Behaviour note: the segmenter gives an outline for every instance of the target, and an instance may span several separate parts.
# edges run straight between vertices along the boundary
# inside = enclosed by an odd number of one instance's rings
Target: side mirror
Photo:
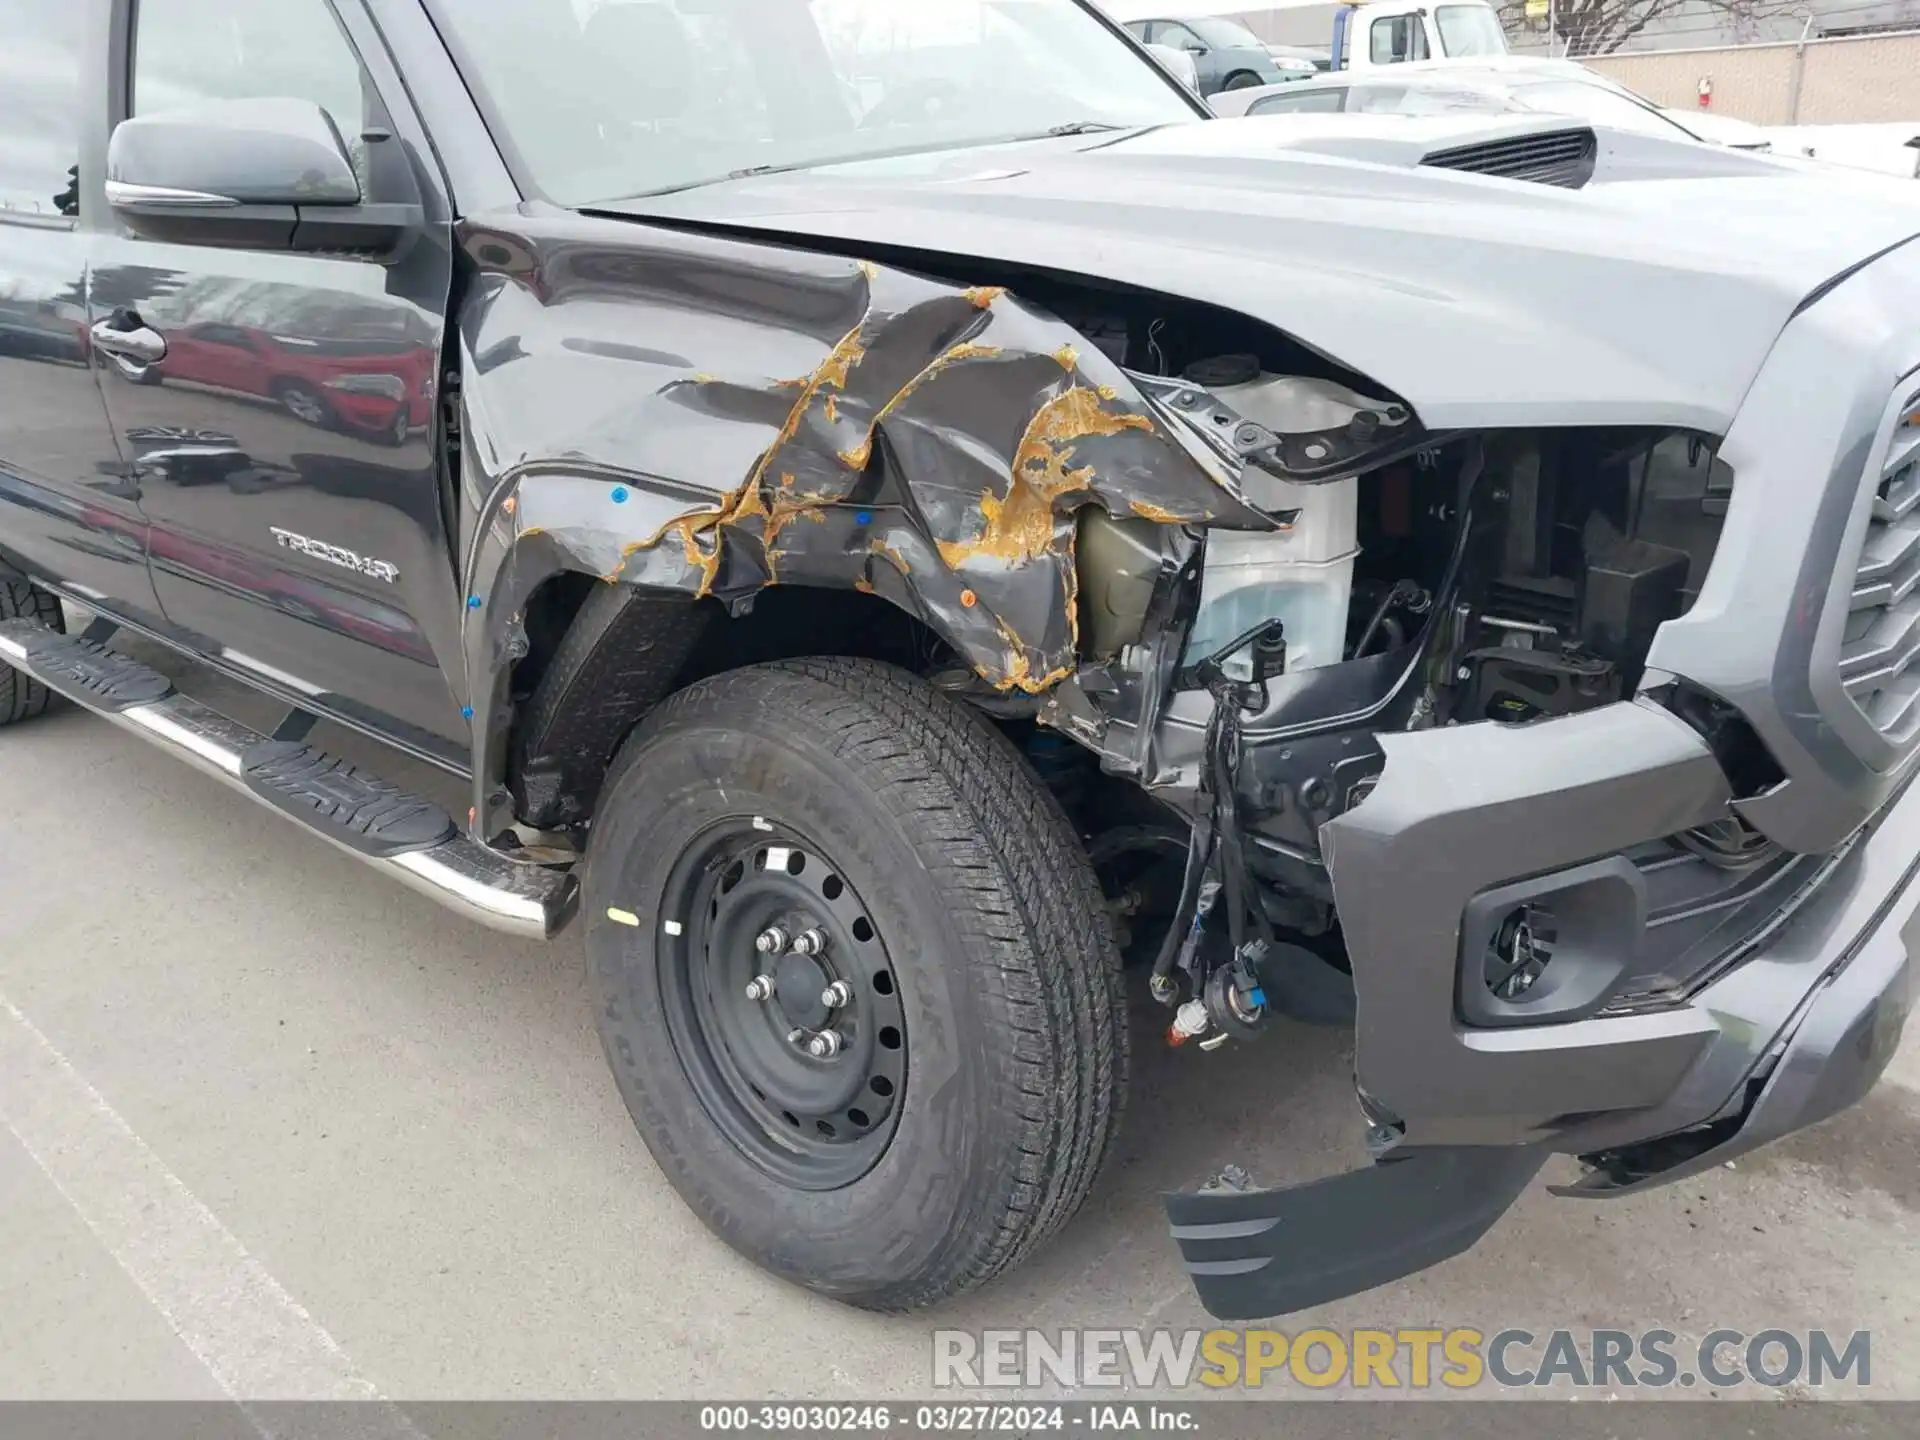
[[[419,225],[423,214],[417,205],[366,204],[342,139],[325,111],[312,102],[292,99],[226,100],[124,121],[114,130],[108,150],[106,197],[120,220],[135,234],[158,241],[266,249],[356,251],[391,259]]]
[[[1208,47],[1203,43],[1195,41],[1187,41],[1182,48],[1189,54],[1196,56],[1205,56],[1208,52]]]

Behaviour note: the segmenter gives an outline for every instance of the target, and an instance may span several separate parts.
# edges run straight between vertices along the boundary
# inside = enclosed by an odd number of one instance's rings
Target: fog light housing
[[[1522,999],[1544,975],[1551,961],[1557,933],[1557,923],[1551,911],[1542,906],[1527,903],[1509,912],[1489,942],[1485,959],[1486,987],[1498,1000],[1515,1001]]]
[[[1457,1003],[1461,1017],[1470,1026],[1495,1027],[1582,1019],[1599,1011],[1624,981],[1638,973],[1649,910],[1646,883],[1638,868],[1625,856],[1616,856],[1549,875],[1517,882],[1482,893],[1469,902],[1463,915]]]

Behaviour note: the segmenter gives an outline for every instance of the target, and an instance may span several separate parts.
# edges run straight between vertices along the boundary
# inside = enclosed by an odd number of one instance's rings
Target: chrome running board
[[[571,872],[518,864],[463,834],[443,810],[315,749],[263,735],[176,691],[162,674],[88,636],[66,636],[29,620],[0,621],[0,660],[78,705],[141,737],[322,837],[337,848],[488,928],[525,938],[548,939],[565,926],[577,905],[577,883]]]

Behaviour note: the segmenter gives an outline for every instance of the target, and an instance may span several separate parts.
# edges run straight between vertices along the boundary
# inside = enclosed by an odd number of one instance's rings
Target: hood
[[[1178,125],[1101,140],[1041,141],[745,177],[672,194],[595,207],[596,211],[860,252],[867,245],[910,267],[913,252],[1050,269],[1211,303],[1263,321],[1407,398],[1430,428],[1636,423],[1723,433],[1782,327],[1807,296],[1859,263],[1920,233],[1920,187],[1676,141],[1601,130],[1593,180],[1571,190],[1420,165],[1430,151],[1570,127],[1550,117],[1271,116]]]

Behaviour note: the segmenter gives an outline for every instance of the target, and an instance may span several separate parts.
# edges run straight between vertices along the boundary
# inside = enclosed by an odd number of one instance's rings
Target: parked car
[[[1701,139],[1700,135],[1649,102],[1577,63],[1516,57],[1477,63],[1454,62],[1435,66],[1407,65],[1388,71],[1330,74],[1294,84],[1261,87],[1213,98],[1212,107],[1221,116],[1310,113],[1425,115],[1522,113],[1565,115],[1604,126],[1669,139]]]
[[[1308,78],[1320,72],[1310,61],[1289,57],[1276,57],[1274,63],[1281,73],[1283,81]]]
[[[257,326],[213,320],[186,324],[171,331],[164,360],[125,367],[129,378],[142,385],[181,381],[272,400],[293,417],[311,425],[365,435],[391,445],[403,445],[410,432],[431,422],[435,357],[432,350],[398,335],[353,335],[351,323],[337,325],[332,334],[276,334]]]
[[[1316,77],[1310,83],[1269,85],[1211,97],[1211,108],[1224,117],[1284,113],[1404,114],[1477,113],[1555,113],[1581,118],[1605,127],[1673,138],[1680,136],[1729,148],[1819,160],[1832,165],[1910,178],[1920,175],[1920,129],[1898,126],[1763,127],[1732,117],[1660,107],[1606,77],[1573,62],[1507,56],[1473,64],[1409,65],[1387,72],[1340,73]]]
[[[1774,148],[1768,128],[1737,118],[1697,109],[1691,110],[1659,106],[1662,115],[1700,139],[1732,148],[1765,152]]]
[[[1180,50],[1194,58],[1203,96],[1280,82],[1297,73],[1297,67],[1281,65],[1254,33],[1238,21],[1218,16],[1189,16],[1182,18],[1141,18],[1130,21],[1126,28],[1143,42]]]
[[[84,363],[86,358],[86,329],[83,316],[76,317],[77,307],[69,303],[48,299],[36,299],[0,294],[0,356],[64,359],[76,363]]]
[[[1279,1016],[1350,1028],[1362,1166],[1300,1186],[1259,1189],[1211,1121],[1290,1103],[1245,1056],[1190,1105],[1195,1186],[1165,1208],[1204,1305],[1228,1319],[1285,1312],[1389,1282],[1472,1246],[1557,1153],[1568,1193],[1618,1197],[1715,1167],[1858,1101],[1886,1067],[1911,1004],[1920,898],[1920,198],[1897,185],[1675,138],[1502,110],[1225,123],[1080,0],[644,0],[203,0],[192,7],[89,1],[27,12],[69,30],[80,206],[71,226],[0,219],[0,290],[80,297],[92,369],[12,354],[0,396],[0,724],[27,721],[61,694],[457,912],[533,940],[575,927],[613,1080],[666,1177],[727,1245],[820,1294],[887,1311],[933,1306],[1018,1265],[1080,1209],[1116,1148],[1134,1034],[1154,1033],[1200,1068],[1222,1047],[1286,1045]],[[141,384],[238,315],[258,371],[306,339],[400,335],[438,362],[433,419],[380,449],[290,426],[240,380]],[[470,805],[445,809],[310,741],[318,717],[463,777]],[[193,697],[200,665],[251,686],[284,714],[254,730]],[[117,644],[122,629],[178,651],[179,684]],[[29,847],[63,821],[22,816],[7,843]]]
[[[1849,168],[1871,171],[1901,178],[1920,178],[1920,123],[1873,123],[1770,127],[1765,132],[1775,153],[1798,155]]]
[[[1200,80],[1194,57],[1189,52],[1169,46],[1149,43],[1143,47],[1183,85],[1198,94],[1200,89]]]
[[[1324,72],[1332,68],[1332,53],[1324,48],[1302,46],[1270,44],[1266,47],[1277,63],[1288,69],[1298,69],[1287,62],[1304,62],[1307,67],[1316,72]]]

